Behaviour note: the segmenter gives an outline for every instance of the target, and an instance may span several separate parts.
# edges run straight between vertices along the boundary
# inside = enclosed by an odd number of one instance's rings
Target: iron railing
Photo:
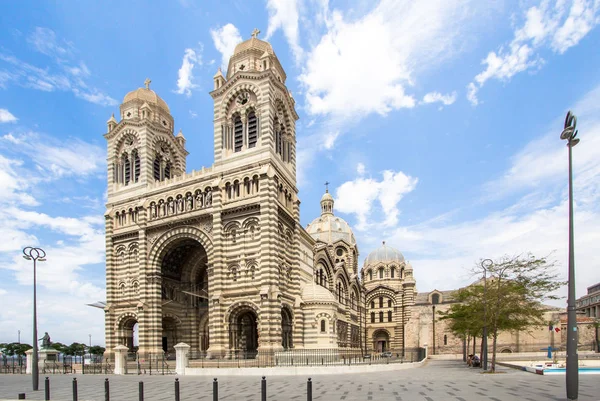
[[[245,351],[233,350],[228,352],[221,358],[211,358],[205,351],[189,352],[189,367],[206,368],[269,367],[316,366],[368,365],[373,364],[408,363],[422,361],[425,357],[425,348],[406,348],[403,355],[402,350],[395,350],[379,353],[364,353],[359,349],[292,349],[281,351]]]

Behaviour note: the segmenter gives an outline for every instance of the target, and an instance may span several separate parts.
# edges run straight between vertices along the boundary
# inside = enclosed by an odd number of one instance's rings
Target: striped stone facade
[[[329,241],[316,240],[301,226],[296,172],[295,102],[285,85],[285,73],[270,45],[254,37],[237,46],[231,58],[226,78],[219,70],[214,79],[214,166],[186,174],[185,138],[182,133],[173,134],[174,120],[166,103],[147,85],[126,95],[120,110],[120,121],[111,116],[105,136],[108,144],[108,197],[106,217],[106,262],[107,302],[105,313],[107,354],[118,345],[124,345],[143,353],[173,352],[173,346],[181,341],[190,344],[192,352],[202,352],[212,358],[253,355],[256,351],[307,348],[361,347],[364,295],[358,277],[356,244],[347,240]],[[315,265],[327,271],[327,281],[317,285]]]

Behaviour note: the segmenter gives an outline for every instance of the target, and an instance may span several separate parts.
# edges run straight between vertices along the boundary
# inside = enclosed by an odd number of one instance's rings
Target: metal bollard
[[[107,378],[106,377],[104,385],[105,397],[105,401],[110,401],[110,396],[109,383],[109,379]]]
[[[49,377],[46,377],[45,380],[45,401],[49,401],[50,399],[50,384]]]
[[[174,385],[175,395],[175,401],[180,401],[180,385],[178,377],[177,379],[176,377]]]
[[[217,378],[214,378],[213,385],[213,401],[218,401],[218,383]]]
[[[267,391],[266,380],[265,376],[263,376],[261,382],[261,401],[266,401],[267,399]]]
[[[142,381],[140,381],[139,384],[139,401],[144,401],[144,386]]]
[[[311,378],[308,378],[307,385],[307,401],[312,401],[312,383]]]
[[[22,399],[26,399],[26,397],[25,393],[19,393],[18,395],[18,399],[20,400]]]
[[[72,388],[73,390],[73,401],[77,401],[78,399],[77,381],[77,379],[75,378],[73,378]]]

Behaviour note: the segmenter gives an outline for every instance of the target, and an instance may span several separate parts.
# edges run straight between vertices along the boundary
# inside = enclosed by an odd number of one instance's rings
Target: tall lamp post
[[[46,254],[44,250],[40,248],[28,247],[23,249],[23,257],[27,260],[33,260],[33,341],[32,364],[32,380],[33,390],[37,391],[39,387],[38,351],[37,326],[37,316],[36,293],[36,269],[38,260],[41,262],[46,260],[45,258]]]
[[[560,136],[561,139],[567,140],[569,171],[569,252],[568,275],[567,328],[567,332],[566,347],[567,351],[566,370],[566,386],[567,398],[575,401],[578,397],[578,386],[579,382],[578,377],[577,331],[576,310],[575,277],[574,244],[573,213],[572,166],[572,148],[581,140],[577,137],[576,125],[577,121],[576,117],[570,110],[566,116],[563,130]]]
[[[482,339],[482,367],[485,372],[488,366],[488,346],[487,341],[488,337],[487,324],[487,270],[493,265],[493,261],[490,259],[485,259],[480,263],[484,271],[484,294],[483,298],[484,304],[484,321]]]
[[[433,355],[437,354],[436,353],[436,345],[435,326],[435,309],[436,309],[435,305],[436,304],[432,305],[432,316],[433,334]]]

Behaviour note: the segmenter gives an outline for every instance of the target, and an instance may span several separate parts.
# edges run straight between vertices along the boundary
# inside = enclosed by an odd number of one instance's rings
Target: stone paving
[[[424,366],[413,369],[375,373],[365,373],[338,375],[321,375],[313,377],[313,400],[342,400],[407,401],[411,400],[434,401],[446,400],[475,401],[525,400],[529,401],[550,400],[565,400],[565,376],[542,376],[501,367],[499,375],[481,374],[479,369],[469,368],[460,361],[429,361]],[[151,401],[174,400],[174,381],[177,376],[117,376],[109,375],[111,400],[116,401],[138,400],[138,382],[144,381],[144,400]],[[51,375],[51,400],[72,400],[72,378],[77,377],[79,400],[104,401],[104,375]],[[219,376],[219,400],[260,400],[260,376],[231,377]],[[275,376],[267,379],[267,400],[306,400],[306,376]],[[0,399],[16,399],[19,393],[26,392],[26,399],[44,400],[44,376],[40,376],[40,392],[31,392],[31,375],[0,375]],[[182,401],[201,400],[212,401],[212,377],[200,376],[179,376]],[[596,375],[580,375],[579,401],[600,400],[600,377]]]

